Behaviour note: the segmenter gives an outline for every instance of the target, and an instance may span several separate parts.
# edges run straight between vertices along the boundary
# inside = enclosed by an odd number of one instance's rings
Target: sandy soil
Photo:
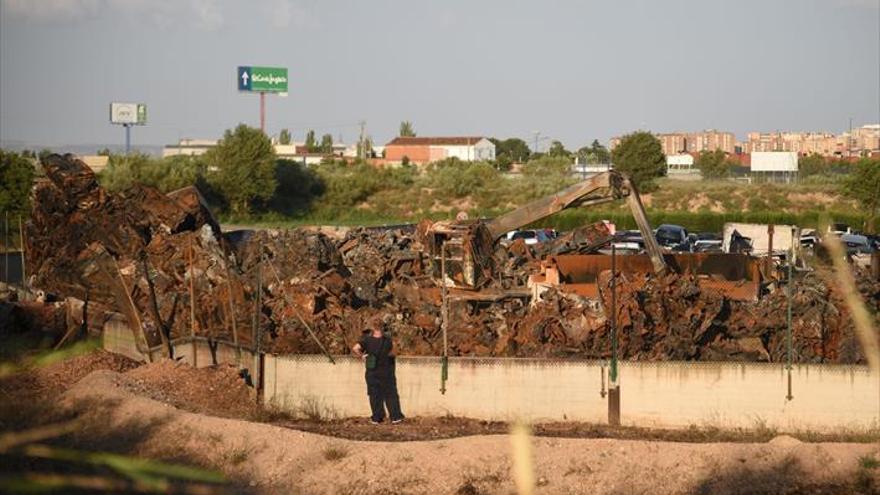
[[[62,395],[61,408],[79,411],[85,420],[84,435],[99,428],[107,436],[129,438],[128,449],[141,455],[183,460],[200,465],[216,467],[257,493],[510,493],[515,489],[510,476],[510,441],[507,435],[486,435],[428,441],[396,442],[368,442],[333,438],[269,425],[186,412],[135,393],[138,377],[108,371],[94,371]],[[878,444],[804,443],[789,437],[778,437],[767,443],[699,444],[635,440],[543,438],[532,438],[538,493],[851,493],[877,482],[877,470],[860,469],[860,458],[867,455],[880,456]]]

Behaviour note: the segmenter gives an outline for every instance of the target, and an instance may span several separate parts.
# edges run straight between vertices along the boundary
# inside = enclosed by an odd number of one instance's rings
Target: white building
[[[797,180],[798,172],[798,156],[797,152],[775,151],[777,152],[751,152],[750,163],[751,174],[754,179],[762,181],[779,182],[791,183]]]
[[[487,138],[480,136],[463,137],[398,137],[394,139],[385,146],[385,157],[389,162],[402,161],[406,158],[413,163],[428,163],[451,158],[456,158],[463,161],[495,160],[495,145]]]

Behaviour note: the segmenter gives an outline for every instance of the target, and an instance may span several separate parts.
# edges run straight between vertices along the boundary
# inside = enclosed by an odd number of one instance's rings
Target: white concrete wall
[[[880,427],[880,377],[859,366],[801,365],[792,369],[792,400],[787,402],[787,374],[782,366],[756,363],[623,362],[620,371],[622,424],[661,427],[712,426],[725,428],[766,426],[788,431],[803,430],[829,431]],[[534,421],[569,420],[605,423],[607,419],[607,400],[600,395],[603,365],[597,362],[512,359],[484,359],[450,358],[446,395],[440,394],[440,358],[398,358],[397,377],[404,414],[419,416],[442,416],[448,414],[487,420],[505,420],[520,418]],[[361,361],[341,356],[333,366],[323,356],[265,356],[265,401],[293,411],[316,405],[329,414],[346,417],[370,415]]]

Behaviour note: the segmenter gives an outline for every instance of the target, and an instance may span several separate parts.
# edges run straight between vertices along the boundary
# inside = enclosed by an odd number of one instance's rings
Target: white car
[[[544,230],[517,230],[506,233],[506,238],[509,243],[522,238],[527,245],[533,245],[551,240],[551,238],[546,234]]]

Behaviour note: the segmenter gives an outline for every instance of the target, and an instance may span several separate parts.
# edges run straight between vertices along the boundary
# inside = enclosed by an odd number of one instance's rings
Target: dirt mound
[[[16,400],[26,397],[39,397],[43,399],[53,398],[66,390],[86,376],[96,370],[108,370],[118,372],[125,372],[138,367],[141,363],[120,355],[110,353],[103,350],[96,351],[44,366],[31,368],[25,370],[0,379],[0,395],[4,395],[4,400],[8,397],[12,397]]]
[[[253,389],[248,387],[234,365],[221,365],[197,369],[187,364],[169,360],[161,360],[132,370],[125,374],[125,379],[120,384],[132,392],[191,411],[225,417],[251,418],[258,409],[252,394]]]

